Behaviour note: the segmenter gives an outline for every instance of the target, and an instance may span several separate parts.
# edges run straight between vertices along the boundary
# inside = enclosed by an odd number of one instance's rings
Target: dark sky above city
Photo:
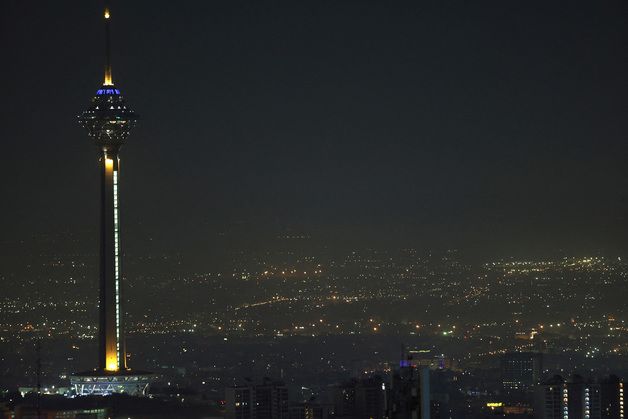
[[[561,249],[575,252],[628,251],[628,105],[628,3],[624,1],[344,1],[112,1],[113,78],[142,119],[122,150],[124,239],[128,249],[203,254],[227,241],[243,247],[283,233],[306,234],[323,244],[398,245],[458,247],[486,255]],[[2,198],[0,225],[5,244],[43,234],[71,232],[96,236],[98,215],[98,152],[76,120],[102,82],[103,50],[102,2],[89,0],[45,1],[3,1],[0,26],[2,41]]]

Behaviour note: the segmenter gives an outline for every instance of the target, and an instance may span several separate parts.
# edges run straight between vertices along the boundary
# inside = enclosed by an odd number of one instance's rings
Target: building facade
[[[289,419],[288,390],[283,382],[264,379],[260,384],[254,384],[250,382],[243,385],[232,386],[225,389],[226,409],[226,419]]]
[[[385,417],[386,405],[386,384],[382,378],[377,376],[363,379],[353,379],[336,387],[333,398],[334,404],[334,417],[349,419],[366,418],[381,419]]]
[[[535,386],[539,384],[542,372],[542,354],[530,352],[511,352],[503,355],[501,362],[502,386],[505,392],[522,392],[533,391]]]
[[[623,398],[623,381],[616,376],[612,376],[600,381],[594,380],[590,378],[586,379],[576,374],[569,380],[565,380],[562,376],[557,375],[543,382],[536,388],[534,412],[534,417],[544,419],[596,419],[607,418],[624,419]]]
[[[601,395],[600,409],[602,418],[625,419],[624,400],[624,382],[619,377],[612,375],[601,381],[600,385]]]

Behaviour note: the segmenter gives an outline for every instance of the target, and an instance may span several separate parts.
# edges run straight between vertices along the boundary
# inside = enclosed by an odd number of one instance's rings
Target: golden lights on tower
[[[109,354],[107,355],[106,366],[106,370],[108,371],[115,372],[119,371],[118,363],[115,352],[114,354]]]
[[[104,12],[105,25],[106,33],[106,57],[105,72],[104,81],[103,85],[108,86],[113,86],[112,73],[110,61],[110,39],[109,26],[110,12],[108,7],[105,7]]]

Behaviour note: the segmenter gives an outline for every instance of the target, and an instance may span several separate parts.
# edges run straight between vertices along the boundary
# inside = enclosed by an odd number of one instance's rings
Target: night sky
[[[263,246],[269,238],[283,234],[305,234],[323,245],[457,247],[485,255],[564,250],[572,252],[627,252],[628,215],[628,3],[624,1],[348,1],[136,1],[112,1],[113,78],[141,119],[122,151],[124,240],[128,251],[210,253],[227,242],[236,247]],[[4,245],[41,235],[73,232],[94,238],[85,245],[96,247],[99,188],[97,150],[75,120],[103,81],[103,49],[102,2],[89,0],[45,1],[6,0],[1,15],[3,101],[1,114],[3,152],[0,226]]]

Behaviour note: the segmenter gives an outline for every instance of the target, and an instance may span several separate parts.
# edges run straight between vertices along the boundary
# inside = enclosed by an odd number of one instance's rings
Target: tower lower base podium
[[[103,396],[119,393],[126,394],[133,396],[146,396],[149,385],[153,378],[153,374],[149,372],[130,370],[125,370],[113,372],[98,370],[76,373],[71,375],[70,380],[73,395],[78,396],[98,395]]]

